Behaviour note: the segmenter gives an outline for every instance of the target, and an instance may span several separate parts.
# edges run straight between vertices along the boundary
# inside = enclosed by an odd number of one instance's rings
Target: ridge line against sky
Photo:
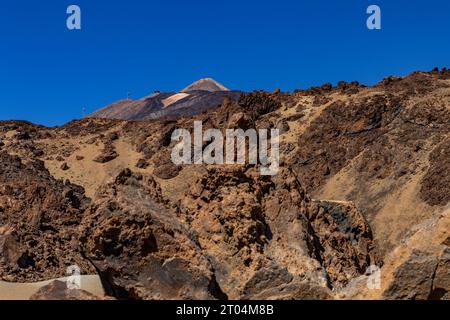
[[[449,67],[450,55],[450,1],[440,0],[417,1],[395,0],[370,1],[360,0],[336,1],[303,1],[297,0],[257,1],[253,0],[220,2],[201,0],[193,2],[179,1],[114,1],[98,0],[50,1],[42,2],[26,0],[22,1],[1,1],[0,7],[0,86],[2,95],[0,119],[22,119],[45,125],[59,125],[82,116],[83,108],[89,113],[119,99],[125,98],[130,90],[133,98],[140,98],[154,91],[176,91],[201,78],[211,77],[231,89],[250,91],[258,89],[271,90],[278,88],[287,91],[340,80],[360,82],[371,85],[390,75],[402,76],[417,70],[431,70],[434,66]],[[382,11],[382,30],[368,30],[366,26],[366,8],[373,3],[379,5]],[[73,3],[79,5],[82,11],[82,29],[70,31],[66,26],[66,8]]]

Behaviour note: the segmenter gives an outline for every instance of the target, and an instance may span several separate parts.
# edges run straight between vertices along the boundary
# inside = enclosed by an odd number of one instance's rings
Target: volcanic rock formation
[[[336,86],[329,84],[292,93],[274,92],[232,93],[212,81],[201,82],[180,93],[168,94],[159,93],[137,101],[124,101],[99,112],[95,116],[115,119],[89,118],[72,122],[60,127],[48,128],[21,121],[0,121],[0,279],[15,282],[46,280],[64,277],[68,266],[79,265],[82,274],[99,274],[106,294],[116,298],[139,299],[448,299],[450,290],[449,276],[450,228],[449,221],[450,73],[444,69],[430,72],[416,72],[406,77],[389,77],[372,87],[342,81]],[[280,172],[274,176],[260,176],[258,165],[176,165],[171,162],[172,134],[178,128],[192,130],[194,121],[202,121],[203,128],[280,129]],[[82,293],[70,294],[54,283],[34,298],[54,296],[52,292],[61,292],[61,298],[87,298]],[[194,102],[199,96],[220,97],[213,105]],[[368,286],[374,275],[369,270],[379,270],[379,286]],[[160,119],[168,109],[172,117]]]

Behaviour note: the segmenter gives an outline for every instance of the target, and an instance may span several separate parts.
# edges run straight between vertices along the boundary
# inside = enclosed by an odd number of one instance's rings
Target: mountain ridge
[[[179,92],[156,92],[137,100],[129,99],[123,99],[112,103],[90,114],[85,118],[99,118],[129,120],[142,120],[157,119],[163,117],[170,117],[174,118],[182,116],[192,116],[216,107],[221,104],[226,98],[232,101],[236,101],[240,95],[240,91],[233,91],[211,78],[204,78],[190,84]]]

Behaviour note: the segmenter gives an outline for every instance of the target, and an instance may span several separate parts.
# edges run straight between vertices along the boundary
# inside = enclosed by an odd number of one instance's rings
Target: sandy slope
[[[119,156],[112,161],[104,164],[94,162],[93,159],[100,154],[103,147],[102,142],[97,145],[93,144],[82,144],[78,139],[67,139],[67,144],[77,145],[79,149],[66,159],[70,168],[66,171],[61,169],[61,163],[54,159],[45,161],[46,166],[55,178],[60,178],[67,179],[84,187],[88,196],[93,197],[99,186],[110,181],[114,177],[124,168],[133,168],[138,171],[146,171],[144,170],[138,170],[135,166],[141,155],[133,150],[132,146],[127,142],[122,139],[115,141],[114,146]],[[49,146],[56,142],[48,140],[44,142]],[[82,156],[83,160],[76,160],[76,156]]]

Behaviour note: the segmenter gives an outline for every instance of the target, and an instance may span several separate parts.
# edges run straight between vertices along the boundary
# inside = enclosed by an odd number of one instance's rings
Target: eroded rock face
[[[446,205],[450,200],[450,157],[450,140],[447,139],[440,144],[430,155],[430,167],[425,176],[422,182],[421,195],[426,201],[432,205]],[[449,113],[449,122],[450,120],[450,111]]]
[[[398,97],[391,95],[376,95],[378,96],[365,97],[359,100],[346,102],[338,101],[330,105],[312,124],[310,129],[299,138],[299,143],[302,147],[289,162],[302,178],[308,191],[311,191],[321,186],[330,174],[334,174],[343,168],[349,161],[386,132],[388,126],[397,116],[401,110],[401,101]]]
[[[439,257],[439,261],[434,274],[432,286],[432,289],[427,299],[438,300],[450,300],[450,276],[449,278],[450,270],[450,247],[446,246],[448,247],[443,250],[443,253]]]
[[[370,230],[358,213],[345,208],[325,210],[308,197],[295,176],[290,170],[284,170],[276,177],[261,176],[256,167],[230,166],[209,168],[207,173],[199,178],[179,204],[175,207],[162,197],[159,186],[151,176],[144,176],[125,170],[111,183],[100,189],[92,205],[85,214],[81,229],[81,241],[86,258],[94,264],[102,279],[107,293],[119,298],[155,299],[300,299],[331,298],[331,288],[365,271],[364,266],[370,262],[372,252]],[[335,222],[323,222],[327,213],[330,218],[334,214]],[[336,277],[340,273],[347,275],[343,279]],[[331,225],[330,234],[323,230]]]
[[[253,276],[254,270],[260,269],[267,265],[269,261],[263,255],[265,245],[272,236],[271,231],[266,221],[261,202],[265,191],[270,187],[270,180],[258,181],[256,177],[248,176],[239,166],[228,170],[217,170],[213,169],[205,176],[199,179],[194,185],[191,192],[183,199],[180,207],[183,214],[184,219],[198,235],[200,245],[207,253],[216,271],[217,280],[222,288],[232,299],[237,298],[245,292],[244,288],[245,284]]]
[[[387,299],[409,299],[422,300],[426,299],[439,300],[446,300],[450,299],[450,283],[449,279],[450,271],[450,250],[448,238],[448,230],[450,230],[450,209],[446,209],[444,212],[414,228],[411,235],[403,245],[399,247],[391,258],[387,262],[385,267],[381,270],[387,279],[382,294],[382,298]],[[397,262],[398,258],[402,259]]]
[[[14,266],[16,264],[20,264],[20,260],[22,256],[23,249],[21,248],[17,234],[13,228],[6,225],[0,227],[0,263],[6,265]]]
[[[427,251],[414,250],[410,257],[396,270],[393,280],[389,287],[384,293],[384,298],[389,299],[424,300],[430,299],[433,300],[446,300],[450,299],[450,283],[449,279],[450,265],[450,248],[446,246],[444,247],[434,247]]]
[[[427,299],[436,300],[448,300],[450,291],[449,274],[449,263],[450,253],[448,232],[450,228],[450,209],[448,208],[439,214],[425,221],[411,229],[404,241],[387,256],[379,272],[371,279],[363,276],[352,280],[352,284],[341,291],[341,298],[350,299],[354,298],[361,299],[406,299],[423,300]],[[375,283],[378,288],[367,290],[369,281],[373,287]]]
[[[238,104],[244,111],[250,115],[251,119],[255,120],[259,117],[265,114],[272,112],[281,107],[281,103],[275,99],[273,99],[273,94],[262,92],[255,92],[248,94],[243,94],[239,99]]]
[[[20,158],[3,152],[0,156],[0,276],[3,280],[14,281],[32,281],[61,276],[65,276],[67,266],[78,265],[83,272],[93,272],[93,268],[77,251],[78,242],[76,235],[76,229],[81,220],[83,212],[89,203],[89,199],[85,198],[83,188],[72,184],[56,180],[48,172],[41,161],[37,161],[30,163],[23,163]]]
[[[315,238],[314,247],[314,252],[317,258],[326,269],[332,283],[336,286],[340,287],[346,284],[352,279],[366,272],[371,265],[380,265],[373,240],[372,232],[369,225],[366,220],[353,203],[349,202],[315,201],[317,207],[312,212],[309,218]]]
[[[166,179],[171,179],[175,177],[180,173],[181,167],[174,164],[171,158],[171,154],[168,150],[164,150],[166,151],[161,152],[156,156],[154,161],[155,169],[153,173],[155,176],[161,179],[168,180]]]
[[[145,299],[211,299],[224,297],[215,281],[213,270],[208,260],[202,253],[193,233],[179,222],[175,213],[165,207],[157,183],[152,179],[133,174],[130,170],[124,170],[116,179],[114,183],[108,184],[98,191],[96,200],[85,215],[81,232],[81,240],[86,257],[95,265],[104,283],[106,292],[120,298]]]
[[[229,168],[212,168],[195,183],[191,191],[181,202],[180,210],[184,219],[198,235],[200,245],[209,257],[216,272],[217,281],[224,292],[232,299],[271,297],[296,298],[304,284],[302,280],[307,279],[314,290],[325,293],[327,289],[337,284],[344,284],[349,278],[365,272],[365,266],[371,261],[372,247],[370,230],[359,214],[341,209],[342,221],[332,223],[318,217],[325,214],[308,197],[296,177],[290,170],[282,169],[279,175],[272,178],[260,176],[255,169],[237,166]],[[350,228],[345,230],[339,230],[346,223]],[[303,297],[307,297],[308,293],[303,292]],[[337,277],[342,272],[343,278]]]

